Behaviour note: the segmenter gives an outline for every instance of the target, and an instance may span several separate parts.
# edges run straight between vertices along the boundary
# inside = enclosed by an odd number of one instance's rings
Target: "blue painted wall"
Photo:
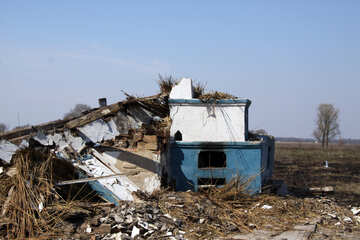
[[[170,176],[175,182],[176,190],[181,191],[191,190],[196,191],[198,190],[198,178],[225,178],[227,184],[233,177],[240,176],[243,178],[253,178],[253,180],[250,184],[248,189],[250,193],[254,193],[261,192],[261,186],[265,179],[265,175],[266,171],[262,171],[271,165],[267,166],[265,165],[269,162],[267,152],[269,142],[266,140],[257,143],[251,142],[228,142],[224,143],[214,142],[183,142],[179,141],[171,143],[170,152]],[[198,158],[200,151],[223,151],[226,155],[226,167],[224,168],[198,169]]]

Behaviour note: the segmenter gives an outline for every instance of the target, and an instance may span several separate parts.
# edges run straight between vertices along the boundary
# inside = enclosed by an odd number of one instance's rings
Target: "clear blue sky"
[[[17,116],[19,112],[21,124],[35,124],[60,118],[77,103],[85,103],[95,107],[99,97],[107,97],[110,103],[123,99],[122,90],[140,96],[152,95],[158,92],[156,81],[158,73],[171,74],[176,77],[189,77],[206,83],[209,88],[223,91],[253,100],[250,110],[250,129],[263,128],[275,136],[311,137],[316,116],[316,106],[321,103],[331,103],[340,109],[340,125],[343,137],[360,138],[360,108],[359,104],[360,78],[360,1],[341,0],[275,1],[161,1],[59,1],[30,1],[0,0],[0,121],[14,127],[18,124]]]

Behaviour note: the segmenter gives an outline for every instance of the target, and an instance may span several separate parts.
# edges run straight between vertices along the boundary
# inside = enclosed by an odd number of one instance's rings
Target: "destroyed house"
[[[116,204],[120,200],[135,200],[133,192],[140,191],[150,193],[160,188],[161,173],[163,146],[167,141],[168,111],[165,96],[159,94],[151,97],[139,98],[128,96],[126,100],[109,105],[104,104],[104,99],[99,100],[100,107],[84,112],[81,116],[70,119],[59,120],[15,130],[0,134],[0,163],[8,165],[12,164],[12,156],[19,149],[28,147],[32,148],[41,146],[51,149],[59,158],[67,160],[73,164],[78,174],[72,179],[58,183],[58,185],[87,183],[101,196],[105,199]]]
[[[274,154],[274,141],[272,137],[259,135],[257,139],[250,139],[248,128],[248,111],[251,101],[247,99],[209,99],[205,101],[193,98],[191,79],[185,79],[174,87],[170,95],[169,104],[172,123],[170,133],[171,144],[169,158],[167,163],[169,167],[170,175],[173,180],[177,190],[198,190],[214,186],[222,186],[237,178],[244,183],[248,182],[247,190],[252,193],[261,192],[261,188],[270,178],[272,173]]]
[[[12,157],[19,148],[46,147],[58,157],[71,163],[78,173],[71,179],[64,179],[56,184],[60,185],[86,183],[104,199],[116,203],[120,200],[136,200],[135,191],[150,193],[160,188],[161,184],[171,184],[177,190],[198,190],[213,186],[222,186],[229,183],[234,179],[250,182],[248,189],[253,193],[260,192],[263,184],[270,179],[273,165],[274,147],[273,138],[268,136],[252,136],[248,130],[248,112],[250,100],[226,96],[209,95],[206,99],[194,99],[191,79],[183,79],[168,93],[161,93],[150,97],[138,98],[128,95],[126,100],[109,105],[106,104],[106,99],[99,99],[99,107],[82,113],[79,117],[54,121],[7,132],[0,135],[0,163],[7,165],[12,165]]]

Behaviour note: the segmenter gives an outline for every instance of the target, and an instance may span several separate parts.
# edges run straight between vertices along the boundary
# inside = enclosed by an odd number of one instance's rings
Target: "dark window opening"
[[[226,181],[225,178],[198,178],[198,186],[214,186],[225,185]]]
[[[225,168],[226,166],[226,155],[224,152],[218,151],[202,151],[199,153],[198,162],[198,168]]]
[[[175,141],[182,141],[182,135],[180,131],[177,131],[175,134]]]

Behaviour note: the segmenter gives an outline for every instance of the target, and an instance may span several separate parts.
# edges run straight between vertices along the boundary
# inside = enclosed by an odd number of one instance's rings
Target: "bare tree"
[[[0,123],[0,133],[2,133],[6,131],[7,131],[8,128],[7,128],[6,124],[2,123]]]
[[[92,108],[88,105],[84,104],[76,104],[74,108],[69,111],[69,112],[64,115],[64,119],[68,119],[81,116],[83,112],[91,109]]]
[[[322,143],[322,148],[328,148],[328,146],[329,140],[333,139],[335,137],[340,134],[340,131],[338,122],[339,110],[335,108],[332,104],[320,104],[318,107],[317,111],[317,115],[316,128],[313,133],[313,135],[318,141]]]

